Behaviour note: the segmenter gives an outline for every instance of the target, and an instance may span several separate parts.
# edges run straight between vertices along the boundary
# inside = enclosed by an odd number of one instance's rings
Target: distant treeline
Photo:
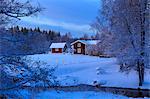
[[[51,30],[42,30],[38,27],[39,28],[33,28],[35,29],[30,28],[15,26],[16,27],[12,27],[7,30],[0,30],[0,45],[1,55],[22,55],[31,54],[44,53],[49,51],[50,50],[49,47],[50,46],[52,42],[66,42],[68,47],[70,47],[70,43],[78,39],[84,39],[82,40],[91,39],[96,39],[96,36],[88,37],[88,35],[86,34],[82,36],[84,37],[78,38],[73,38],[70,32],[67,33],[63,35],[62,36],[60,32],[58,32]]]
[[[43,31],[38,28],[33,29],[29,28],[16,26],[17,27],[12,27],[7,30],[0,30],[0,45],[1,55],[22,55],[31,54],[44,53],[49,51],[49,47],[52,42],[69,42],[73,41],[71,34],[72,33],[67,33],[64,35],[62,35],[58,32],[53,31],[51,30],[47,31],[43,30]]]
[[[56,32],[52,30],[47,30],[49,31],[45,30],[42,30],[38,27],[33,29],[31,28],[22,27],[16,26],[17,27],[13,27],[9,28],[9,30],[10,32],[15,34],[16,33],[22,33],[24,35],[31,35],[35,33],[40,33],[40,35],[45,35],[47,40],[50,41],[51,40],[55,40],[61,37],[60,32]]]
[[[100,38],[100,34],[98,33],[97,33],[94,35],[90,36],[86,33],[82,36],[78,38],[73,38],[72,34],[69,32],[63,35],[62,36],[60,32],[58,32],[51,30],[42,30],[38,27],[33,29],[34,28],[29,28],[16,26],[14,27],[9,28],[10,32],[15,33],[23,33],[25,35],[30,35],[32,33],[43,33],[41,34],[46,35],[48,41],[49,40],[55,40],[56,42],[59,41],[59,42],[64,41],[68,41],[69,39],[73,39],[88,40],[96,40]]]

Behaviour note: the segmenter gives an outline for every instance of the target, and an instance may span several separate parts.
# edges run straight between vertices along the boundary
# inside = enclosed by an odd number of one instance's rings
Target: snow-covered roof
[[[82,42],[86,42],[84,43],[91,45],[95,45],[100,41],[98,40],[85,40]]]
[[[76,43],[76,42],[80,42],[85,44],[88,45],[95,45],[100,41],[98,40],[78,40],[70,44],[72,45]]]
[[[52,43],[50,47],[51,48],[64,48],[66,44],[67,43]]]

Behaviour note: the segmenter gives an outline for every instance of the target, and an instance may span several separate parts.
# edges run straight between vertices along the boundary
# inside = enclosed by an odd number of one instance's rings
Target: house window
[[[55,51],[59,51],[59,49],[57,48],[55,48]]]
[[[77,47],[81,47],[81,43],[79,43],[78,42]]]
[[[77,53],[81,53],[81,48],[78,48],[77,51]]]

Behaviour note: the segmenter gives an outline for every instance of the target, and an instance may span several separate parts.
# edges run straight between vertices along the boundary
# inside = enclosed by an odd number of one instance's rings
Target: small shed
[[[61,53],[65,52],[67,48],[66,43],[52,43],[50,47],[52,53]]]
[[[87,52],[90,46],[91,47],[96,46],[96,44],[100,41],[98,40],[76,40],[75,42],[71,43],[71,45],[74,51],[74,54],[87,54]]]

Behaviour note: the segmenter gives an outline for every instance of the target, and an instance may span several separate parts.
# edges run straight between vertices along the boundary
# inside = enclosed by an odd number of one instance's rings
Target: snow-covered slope
[[[40,54],[38,55],[34,55],[28,56],[32,58],[31,59],[35,60],[39,60],[44,61],[51,65],[52,66],[57,66],[56,74],[58,77],[62,85],[68,85],[87,84],[94,84],[94,80],[95,81],[98,83],[104,84],[103,86],[119,87],[134,88],[138,88],[138,76],[136,72],[135,71],[131,71],[131,72],[127,74],[125,73],[119,72],[119,66],[118,66],[115,58],[101,58],[92,56],[80,55],[62,54]],[[141,87],[145,89],[150,89],[150,78],[149,80],[150,71],[145,73],[145,81],[143,86]],[[47,68],[49,68],[48,66]]]

